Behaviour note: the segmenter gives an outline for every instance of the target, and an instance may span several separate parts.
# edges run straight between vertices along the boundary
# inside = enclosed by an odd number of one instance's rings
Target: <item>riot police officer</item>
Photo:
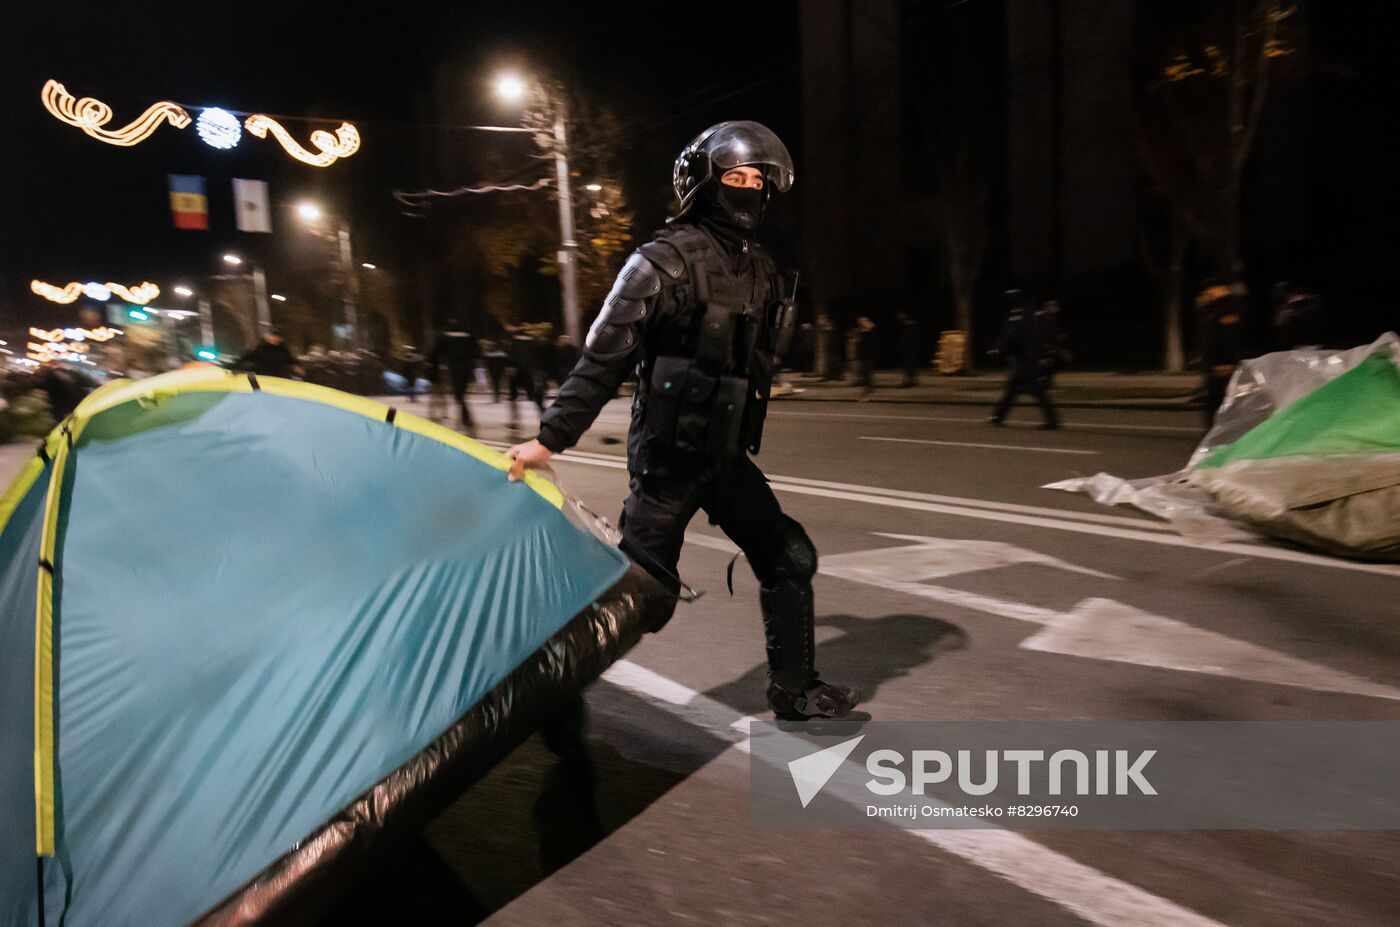
[[[794,324],[794,277],[785,276],[755,238],[774,190],[785,193],[794,181],[790,155],[780,139],[761,123],[734,121],[717,124],[696,137],[676,159],[672,180],[681,208],[667,226],[628,258],[589,333],[581,357],[542,419],[538,439],[511,448],[513,479],[576,443],[630,372],[639,375],[628,436],[629,493],[620,520],[623,550],[678,595],[682,584],[675,574],[687,523],[701,509],[743,550],[759,582],[769,668],[768,703],[780,720],[846,716],[861,698],[858,689],[821,682],[815,667],[813,578],[818,554],[800,524],[785,514],[761,472],[748,455],[758,452],[777,357],[784,352]]]

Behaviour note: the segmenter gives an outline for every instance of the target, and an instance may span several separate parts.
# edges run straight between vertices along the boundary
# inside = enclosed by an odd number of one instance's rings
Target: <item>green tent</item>
[[[369,401],[308,384],[194,368],[138,382],[119,381],[94,392],[47,440],[0,503],[0,925],[237,923],[272,913],[306,914],[326,899],[327,872],[349,872],[384,835],[426,820],[545,717],[559,697],[592,679],[639,637],[655,587],[617,551],[566,521],[557,488],[538,477],[510,484],[505,457],[440,426]]]

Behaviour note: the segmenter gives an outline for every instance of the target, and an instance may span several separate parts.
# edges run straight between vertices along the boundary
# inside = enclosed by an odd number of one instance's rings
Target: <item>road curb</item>
[[[852,396],[813,395],[805,392],[772,397],[774,402],[838,402],[967,406],[992,407],[998,398],[944,397],[931,398],[880,395]],[[1054,398],[1056,407],[1063,408],[1094,409],[1101,408],[1137,411],[1179,411],[1183,412],[1200,411],[1202,405],[1185,399],[1165,399],[1161,400],[1143,399],[1074,400]]]

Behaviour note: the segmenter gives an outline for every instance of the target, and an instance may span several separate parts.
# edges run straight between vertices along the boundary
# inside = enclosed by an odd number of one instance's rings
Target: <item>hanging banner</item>
[[[268,184],[264,181],[234,178],[232,182],[235,207],[236,227],[241,232],[272,233],[271,213],[269,202]]]
[[[203,176],[169,174],[170,202],[176,228],[208,230],[208,206],[205,191],[205,180]]]

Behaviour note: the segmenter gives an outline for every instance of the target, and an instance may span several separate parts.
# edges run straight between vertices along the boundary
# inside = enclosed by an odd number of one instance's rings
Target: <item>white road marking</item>
[[[1009,450],[1091,456],[1098,455],[1100,451],[1000,444],[907,438],[872,436],[859,436],[859,440],[971,448]]]
[[[1110,574],[1076,565],[1043,553],[1008,543],[954,538],[940,538],[879,532],[875,532],[876,536],[912,542],[910,546],[869,550],[869,565],[894,578],[916,582],[1027,563],[1038,564],[1102,579],[1115,580],[1120,578]],[[855,554],[845,554],[848,565],[854,562]]]
[[[1400,690],[1344,672],[1102,598],[1085,599],[1068,612],[917,581],[919,577],[933,578],[975,569],[976,553],[969,560],[956,553],[957,545],[979,543],[956,540],[819,557],[819,574],[1041,626],[1040,630],[1019,645],[1029,650],[1347,694],[1400,700]],[[686,534],[687,542],[730,554],[739,550],[730,541],[691,531]],[[1050,565],[1067,566],[1062,562],[1046,557]],[[905,538],[918,541],[935,539]]]
[[[1221,553],[1395,577],[1400,577],[1400,566],[1347,560],[1278,546],[1234,542],[1204,545],[1177,535],[1167,525],[1146,520],[943,496],[853,484],[770,475],[769,480],[775,490],[934,513],[1152,543],[1210,553]],[[555,459],[562,462],[626,469],[625,457],[571,451]],[[500,442],[481,442],[497,448],[508,446]]]
[[[1162,667],[1168,669],[1224,676],[1251,681],[1389,699],[1400,699],[1400,690],[1265,648],[1153,614],[1108,599],[1092,598],[1079,603],[1072,611],[1057,616],[1050,624],[1020,644],[1023,649],[1073,656]]]
[[[987,424],[987,417],[952,417],[897,415],[872,413],[837,413],[791,412],[769,408],[768,417],[802,417],[832,419],[857,419],[905,421],[920,423],[925,422]],[[1077,422],[1062,425],[1067,430],[1096,430],[1132,432],[1137,431],[1153,431],[1197,435],[1204,434],[1204,429],[1198,427]],[[1038,427],[1031,423],[1007,422],[1007,427]]]
[[[1400,566],[1347,560],[1280,547],[1232,542],[1206,546],[1172,533],[1122,528],[1106,525],[1069,521],[1058,516],[1043,517],[991,510],[979,510],[969,507],[924,502],[920,500],[880,496],[864,492],[854,492],[798,485],[773,479],[771,484],[776,490],[943,514],[1129,540],[1139,541],[1209,553],[1224,553],[1396,577],[1400,577]]]
[[[1132,924],[1142,927],[1222,927],[1219,922],[1071,858],[1018,833],[992,828],[975,830],[931,829],[904,832],[1059,906],[1090,923],[1104,927]],[[765,736],[783,736],[773,725],[742,715],[727,706],[630,661],[622,659],[603,673],[603,679],[652,703],[746,753],[751,725],[762,724]],[[828,793],[861,807],[860,796],[828,787]]]
[[[1285,654],[1103,598],[1086,598],[1067,613],[922,582],[926,578],[943,577],[983,568],[977,550],[959,550],[970,541],[945,541],[907,536],[915,544],[906,548],[880,548],[819,558],[818,567],[821,574],[996,615],[1043,627],[1020,644],[1028,650],[1216,676],[1381,699],[1400,699],[1400,690]],[[1028,552],[1023,562],[1075,568],[1048,556]]]

